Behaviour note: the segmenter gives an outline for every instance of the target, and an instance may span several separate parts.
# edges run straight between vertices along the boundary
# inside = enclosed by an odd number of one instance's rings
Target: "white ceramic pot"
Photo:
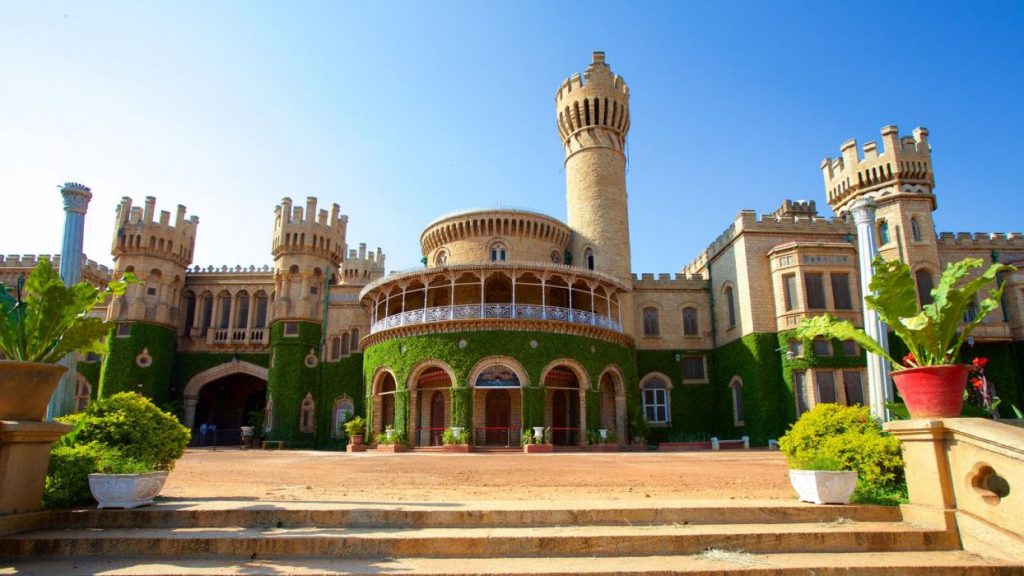
[[[533,427],[534,438],[539,441],[543,441],[544,435],[544,427]]]
[[[167,470],[137,474],[89,474],[89,485],[91,493],[98,503],[98,508],[122,508],[129,509],[152,504],[154,498],[158,496],[167,478]]]
[[[452,427],[451,430],[453,435],[457,437],[461,436],[463,429],[463,427]]]
[[[848,504],[856,485],[857,477],[857,471],[790,470],[790,480],[801,501],[819,504]]]
[[[608,435],[608,429],[599,429],[598,431],[599,435],[602,440],[606,440]]]

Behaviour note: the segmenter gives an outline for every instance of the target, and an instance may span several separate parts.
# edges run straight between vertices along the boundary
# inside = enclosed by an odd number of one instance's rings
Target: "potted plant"
[[[521,441],[524,453],[553,453],[553,445],[551,442],[552,434],[550,428],[534,427],[534,434],[527,430],[523,430],[521,436]],[[537,428],[541,428],[541,436],[536,434]]]
[[[442,433],[442,437],[443,451],[447,453],[466,453],[470,452],[472,448],[469,442],[470,432],[461,427],[453,427],[446,430]]]
[[[836,458],[823,454],[814,453],[795,459],[789,472],[790,481],[798,496],[801,501],[819,504],[848,504],[856,487],[858,475],[855,470],[846,470]]]
[[[88,475],[90,493],[97,502],[97,508],[119,508],[130,509],[152,504],[155,497],[159,495],[166,481],[168,473],[166,470],[153,470],[152,464],[121,456],[114,450],[117,456],[101,463],[96,472]]]
[[[111,295],[122,295],[128,282],[134,282],[134,277],[127,275],[124,280],[111,282],[105,291],[83,282],[67,287],[45,257],[41,259],[26,279],[22,277],[13,288],[0,283],[0,351],[7,360],[0,360],[0,420],[42,420],[51,396],[66,368],[54,364],[72,352],[103,352],[101,341],[110,327],[99,318],[89,315],[93,308]]]
[[[365,451],[364,440],[366,424],[365,420],[360,416],[355,416],[346,422],[343,426],[349,438],[349,443],[347,447],[347,452],[360,452]]]
[[[377,450],[383,452],[390,452],[394,453],[406,451],[406,446],[407,440],[403,432],[397,431],[390,425],[385,428],[385,432],[377,434]]]
[[[872,294],[865,296],[865,301],[906,345],[910,352],[900,361],[892,358],[884,348],[862,330],[854,327],[849,321],[841,321],[829,315],[805,318],[796,331],[797,337],[806,341],[821,337],[844,340],[851,339],[867,350],[888,359],[894,367],[892,376],[912,418],[954,417],[960,414],[969,366],[958,362],[960,350],[972,331],[991,312],[999,307],[1004,285],[997,286],[979,303],[977,316],[960,326],[967,308],[974,301],[977,293],[997,279],[999,273],[1017,270],[1011,266],[995,263],[979,275],[973,272],[983,266],[983,260],[971,258],[949,264],[943,272],[938,285],[930,292],[934,302],[922,306],[918,305],[916,286],[909,266],[899,261],[887,261],[878,256],[873,263],[875,275],[869,287]]]

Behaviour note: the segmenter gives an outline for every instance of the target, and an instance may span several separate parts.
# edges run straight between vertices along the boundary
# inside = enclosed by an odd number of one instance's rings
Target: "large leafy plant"
[[[985,287],[995,281],[1000,273],[1017,270],[1012,266],[996,263],[980,274],[973,273],[984,265],[981,259],[969,258],[947,265],[938,284],[930,293],[934,301],[919,308],[917,298],[916,285],[908,265],[897,261],[888,261],[878,257],[873,261],[874,277],[869,287],[872,293],[864,298],[866,302],[906,345],[910,353],[902,362],[893,358],[873,339],[848,321],[841,321],[829,315],[806,318],[795,331],[798,338],[808,340],[821,336],[841,340],[852,339],[865,349],[888,359],[897,368],[955,364],[960,350],[972,331],[991,312],[999,307],[1005,284],[997,286],[979,303],[976,316],[961,327],[961,322],[969,305],[975,301],[975,295]]]
[[[102,352],[101,340],[110,328],[100,319],[89,315],[92,309],[111,295],[123,294],[128,283],[137,282],[130,274],[120,281],[111,282],[105,290],[101,290],[83,281],[73,286],[67,287],[46,258],[41,259],[26,279],[21,277],[13,288],[0,283],[0,351],[9,360],[32,362],[54,363],[73,351],[84,352]]]

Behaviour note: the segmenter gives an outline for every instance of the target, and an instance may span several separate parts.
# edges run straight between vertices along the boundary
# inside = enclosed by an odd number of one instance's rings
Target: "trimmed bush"
[[[871,416],[868,408],[862,406],[846,407],[826,402],[803,414],[800,418],[779,441],[779,447],[793,468],[806,468],[813,462],[832,462],[831,468],[858,471],[858,482],[854,500],[897,504],[901,494],[905,494],[905,482],[903,474],[903,462],[898,439],[884,432],[878,422]]]
[[[49,508],[64,508],[90,505],[94,503],[89,487],[88,475],[92,473],[106,473],[119,474],[148,472],[152,468],[149,464],[123,456],[119,451],[103,444],[93,442],[74,445],[58,445],[51,451],[48,472],[46,479],[43,506]]]
[[[185,427],[171,414],[161,410],[148,399],[138,394],[125,392],[88,403],[84,416],[79,417],[76,427],[64,443],[73,445],[93,443],[99,443],[119,451],[124,457],[149,464],[152,470],[172,470],[176,460],[182,456],[190,438],[189,430]]]

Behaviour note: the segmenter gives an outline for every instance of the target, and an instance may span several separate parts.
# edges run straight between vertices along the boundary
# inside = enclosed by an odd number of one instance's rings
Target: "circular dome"
[[[568,226],[554,218],[535,212],[511,209],[484,209],[466,211],[444,216],[429,224],[422,234],[420,240],[422,253],[430,267],[493,262],[516,263],[562,263],[565,251],[571,239],[571,231]]]

